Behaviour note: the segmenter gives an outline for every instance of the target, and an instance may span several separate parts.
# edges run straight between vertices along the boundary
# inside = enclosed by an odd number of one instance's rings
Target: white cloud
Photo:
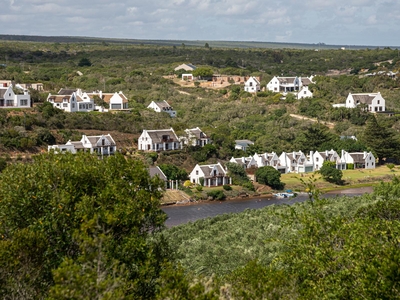
[[[365,44],[400,45],[400,41],[396,30],[400,25],[400,0],[283,0],[277,1],[253,0],[166,0],[162,1],[150,0],[128,0],[112,3],[108,0],[9,0],[10,8],[0,11],[0,25],[4,33],[54,35],[73,35],[98,36],[103,33],[104,37],[123,36],[130,38],[147,38],[162,39],[168,37],[179,39],[203,39],[207,40],[220,39],[300,42],[313,43],[319,40],[333,44],[350,44],[356,40]],[[16,15],[23,18],[24,22],[14,22]],[[370,36],[372,26],[379,36]],[[132,32],[132,25],[139,28]],[[97,32],[101,27],[101,33]]]

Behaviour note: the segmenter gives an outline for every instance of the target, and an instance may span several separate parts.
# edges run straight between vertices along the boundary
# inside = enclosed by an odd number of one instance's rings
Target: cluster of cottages
[[[258,154],[257,153],[252,156],[247,157],[235,158],[233,157],[230,162],[239,164],[245,168],[258,168],[266,166],[271,166],[282,174],[291,173],[303,173],[317,171],[322,167],[324,162],[327,161],[334,163],[336,169],[345,170],[350,163],[357,169],[374,169],[376,166],[376,161],[374,155],[370,152],[348,152],[343,149],[340,156],[335,150],[327,150],[322,152],[316,151],[310,151],[309,155],[307,155],[301,151],[287,152],[282,152],[279,156],[274,152],[270,153]]]
[[[334,163],[336,168],[340,170],[346,170],[349,164],[353,165],[357,169],[374,169],[376,165],[376,161],[374,155],[370,152],[347,152],[342,149],[341,156],[334,150],[321,151],[312,151],[307,155],[301,151],[287,152],[283,152],[278,156],[275,152],[260,154],[254,154],[253,156],[236,158],[232,157],[230,162],[241,165],[245,169],[271,166],[282,174],[291,173],[301,173],[319,171],[325,161],[329,161]],[[185,129],[185,136],[177,136],[173,128],[158,130],[144,130],[138,140],[138,149],[144,151],[160,151],[177,150],[182,149],[184,145],[198,146],[202,147],[210,143],[210,139],[199,127],[189,129]],[[116,151],[116,144],[111,135],[89,136],[83,135],[80,141],[69,141],[65,144],[48,146],[48,150],[61,153],[66,152],[76,153],[80,151],[86,151],[103,156],[113,155]],[[209,187],[231,184],[232,180],[228,174],[227,169],[220,163],[215,164],[203,165],[196,165],[189,175],[190,181],[195,184],[202,184]],[[151,174],[156,174],[163,180],[168,181],[164,173],[157,167],[153,167],[149,169]],[[241,149],[248,146],[250,141],[244,140],[238,140],[236,149]],[[170,188],[174,183],[170,181]],[[177,188],[179,183],[175,183]]]
[[[81,112],[100,111],[104,112],[118,110],[128,110],[128,99],[122,91],[111,93],[107,93],[100,91],[87,92],[80,89],[63,89],[59,90],[57,94],[48,94],[47,101],[57,108],[67,112]],[[27,108],[32,106],[29,89],[34,89],[39,91],[43,91],[43,83],[17,84],[9,80],[0,80],[0,108]],[[307,77],[284,77],[274,76],[266,86],[266,90],[282,94],[284,98],[290,93],[294,94],[297,99],[308,98],[314,96],[309,89],[309,84],[314,83],[313,76]],[[345,103],[333,104],[333,107],[337,107],[354,108],[358,106],[363,106],[366,111],[377,113],[386,113],[385,100],[379,92],[376,93],[349,93]],[[251,93],[255,93],[261,91],[260,77],[248,76],[225,76],[224,78],[219,75],[213,77],[213,80],[232,81],[236,84],[244,84],[244,90]],[[153,101],[146,107],[157,112],[163,112],[167,113],[172,117],[176,117],[177,113],[167,101]],[[192,71],[197,68],[190,64],[183,64],[174,69],[183,69],[188,71]],[[182,74],[186,76],[192,76],[191,74]]]

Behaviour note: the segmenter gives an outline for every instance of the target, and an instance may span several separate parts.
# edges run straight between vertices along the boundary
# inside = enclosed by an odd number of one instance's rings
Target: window
[[[317,158],[316,156],[316,162],[320,161],[319,160],[318,156]]]
[[[197,169],[196,171],[196,175],[199,175],[199,171]]]
[[[106,145],[105,144],[105,140],[103,138],[102,140],[102,146]]]
[[[27,106],[28,104],[28,100],[26,99],[21,99],[20,102],[20,106]]]
[[[68,107],[68,104],[67,103],[63,103],[63,107]]]
[[[75,108],[75,103],[72,103],[72,108]]]
[[[377,104],[380,104],[380,100],[377,100]]]

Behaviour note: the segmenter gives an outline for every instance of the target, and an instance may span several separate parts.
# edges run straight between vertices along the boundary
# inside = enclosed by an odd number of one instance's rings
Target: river
[[[227,213],[238,213],[248,209],[258,209],[275,204],[291,204],[299,202],[303,202],[309,198],[306,194],[300,194],[296,197],[288,199],[267,198],[234,200],[205,202],[193,203],[185,205],[175,205],[163,207],[162,209],[168,216],[166,223],[167,228],[190,222]],[[324,198],[327,198],[339,196],[356,196],[373,192],[373,187],[364,187],[362,188],[355,188],[329,192],[321,196]]]

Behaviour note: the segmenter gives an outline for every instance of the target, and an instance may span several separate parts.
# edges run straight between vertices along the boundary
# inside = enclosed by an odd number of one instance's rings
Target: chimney
[[[345,153],[345,150],[342,149],[341,152],[341,157],[344,157]]]

